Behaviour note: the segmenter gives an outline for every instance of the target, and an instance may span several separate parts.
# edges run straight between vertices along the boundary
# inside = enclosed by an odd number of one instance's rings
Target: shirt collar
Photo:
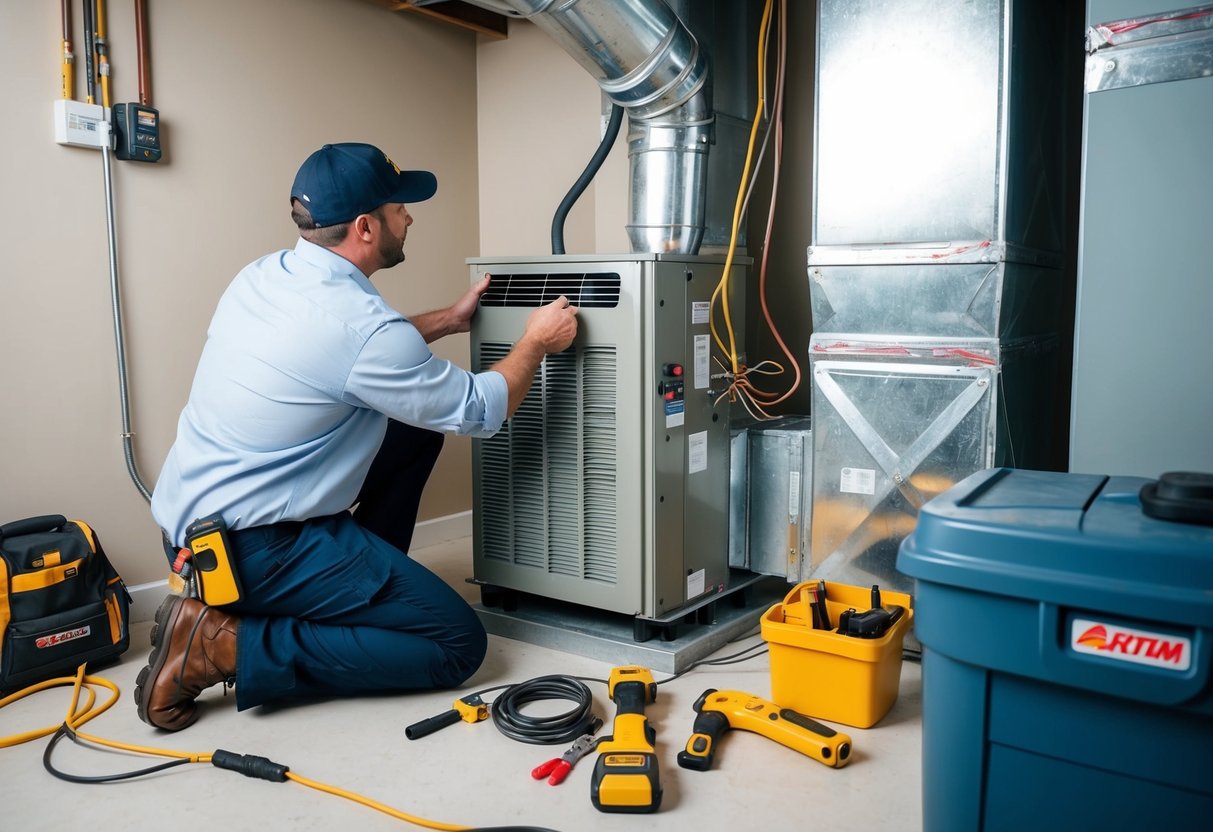
[[[349,275],[364,291],[377,296],[379,293],[367,276],[350,261],[329,249],[310,242],[300,237],[296,244],[294,251],[303,261],[337,274]]]

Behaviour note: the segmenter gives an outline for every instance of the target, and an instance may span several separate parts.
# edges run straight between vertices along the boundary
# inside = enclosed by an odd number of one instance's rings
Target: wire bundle
[[[502,734],[518,741],[536,744],[557,744],[570,742],[585,734],[594,734],[602,724],[602,719],[592,713],[593,700],[591,693],[584,683],[575,677],[563,675],[548,675],[511,685],[492,701],[489,711],[494,723]],[[530,703],[552,699],[562,699],[574,701],[574,707],[561,713],[539,716],[523,713],[522,707]]]
[[[777,48],[774,106],[758,157],[754,161],[754,150],[760,123],[767,107],[766,68],[773,16],[773,0],[765,0],[758,44],[758,103],[753,121],[742,178],[739,186],[724,274],[712,297],[713,306],[720,299],[728,342],[717,331],[714,317],[710,319],[711,332],[718,348],[728,358],[728,364],[716,359],[722,371],[712,377],[728,379],[728,388],[713,402],[714,406],[727,397],[732,401],[739,400],[753,418],[764,420],[776,418],[764,409],[787,400],[800,386],[801,373],[798,361],[788,348],[772,319],[766,297],[767,269],[782,160],[783,111],[787,53],[787,0],[779,0],[779,40]],[[740,228],[754,183],[751,172],[759,167],[772,135],[774,139],[774,158],[770,202],[760,266],[760,302],[767,325],[794,372],[795,379],[789,389],[782,393],[769,392],[756,387],[750,375],[780,375],[786,370],[779,362],[767,360],[746,368],[739,362],[729,306],[728,282]]]

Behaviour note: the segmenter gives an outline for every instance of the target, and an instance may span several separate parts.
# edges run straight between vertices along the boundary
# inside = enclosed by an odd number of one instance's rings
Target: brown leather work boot
[[[138,673],[134,694],[140,719],[149,724],[171,732],[186,728],[197,719],[196,698],[203,690],[217,683],[234,684],[236,670],[237,618],[193,599],[171,596],[158,608],[151,634],[152,649],[148,665]]]

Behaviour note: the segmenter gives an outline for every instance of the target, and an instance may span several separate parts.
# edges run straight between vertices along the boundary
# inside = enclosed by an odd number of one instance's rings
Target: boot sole
[[[173,627],[178,619],[180,609],[184,601],[182,597],[170,596],[160,605],[155,615],[150,637],[152,651],[149,657],[149,664],[142,669],[137,676],[134,694],[139,718],[145,723],[164,730],[180,730],[194,723],[198,715],[195,710],[187,722],[175,728],[166,728],[153,722],[148,712],[148,704],[145,700],[144,693],[145,686],[151,687],[163,669],[168,652],[165,648],[166,643],[171,643]],[[152,685],[147,685],[150,680]]]

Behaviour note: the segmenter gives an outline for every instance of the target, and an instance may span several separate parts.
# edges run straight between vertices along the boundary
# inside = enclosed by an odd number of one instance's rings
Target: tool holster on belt
[[[164,536],[165,551],[169,558],[173,575],[181,580],[182,595],[197,598],[209,606],[221,606],[239,601],[242,593],[238,575],[232,559],[232,551],[225,524],[218,514],[194,521],[186,530],[186,546],[178,549]]]

